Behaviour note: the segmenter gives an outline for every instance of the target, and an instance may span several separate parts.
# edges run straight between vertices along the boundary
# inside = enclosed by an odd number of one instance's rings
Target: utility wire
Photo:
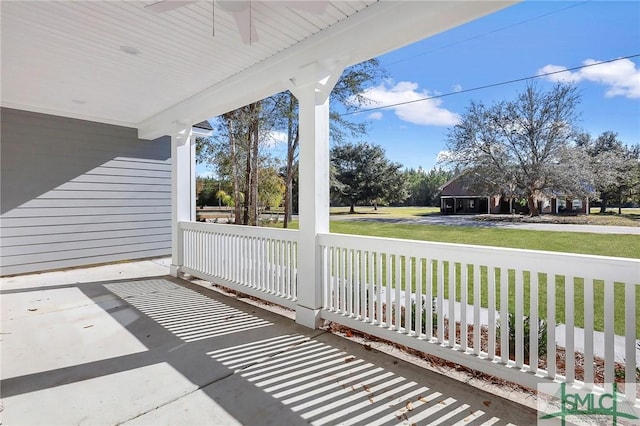
[[[480,38],[514,27],[540,19],[576,7],[581,6],[592,1],[593,0],[588,0],[573,4],[566,7],[548,12],[531,18],[520,21],[480,34],[468,38],[443,45],[427,51],[421,52],[411,56],[399,59],[393,62],[385,63],[384,66],[391,66],[422,56],[463,43]]]
[[[490,84],[448,93],[430,96],[418,99],[385,105],[377,107],[360,109],[355,111],[347,112],[339,115],[345,116],[385,109],[424,101],[446,97],[453,95],[475,91],[530,80],[552,75],[578,70],[632,58],[640,57],[640,53],[636,53],[631,55],[594,63],[541,74]]]

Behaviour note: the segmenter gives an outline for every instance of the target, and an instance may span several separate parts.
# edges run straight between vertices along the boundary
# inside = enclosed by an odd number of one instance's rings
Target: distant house
[[[467,174],[464,173],[456,176],[440,187],[440,209],[442,214],[505,214],[526,212],[526,208],[514,203],[514,198],[499,194],[489,195],[475,188]],[[576,198],[559,195],[551,195],[538,202],[538,211],[542,214],[561,214],[566,213],[589,214],[589,198]]]
[[[585,214],[589,214],[589,198],[578,198],[566,197],[558,195],[559,196],[552,196],[541,201],[539,201],[538,208],[540,213],[561,214],[566,213]]]
[[[480,193],[471,186],[464,173],[453,178],[439,188],[441,192],[440,199],[441,214],[472,214],[495,213],[501,213],[495,206],[496,202],[496,198],[501,198],[498,196],[490,196]]]

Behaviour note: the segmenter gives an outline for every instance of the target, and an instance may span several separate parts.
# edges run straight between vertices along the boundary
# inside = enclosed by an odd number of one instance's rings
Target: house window
[[[562,199],[558,199],[557,202],[557,208],[559,212],[561,212],[565,210],[567,205],[566,200]]]
[[[578,199],[574,199],[572,202],[572,210],[581,210],[582,208],[582,200]]]

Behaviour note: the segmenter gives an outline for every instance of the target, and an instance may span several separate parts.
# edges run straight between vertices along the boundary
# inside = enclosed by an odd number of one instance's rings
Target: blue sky
[[[640,1],[592,1],[577,2],[543,1],[527,1],[377,58],[389,73],[390,79],[368,90],[368,94],[379,106],[441,94],[455,93],[444,98],[354,115],[351,119],[369,121],[371,131],[362,139],[383,146],[389,158],[402,164],[407,168],[430,168],[437,164],[438,154],[444,150],[447,133],[472,100],[489,105],[496,101],[513,99],[526,85],[526,81],[464,93],[455,92],[535,75],[550,70],[578,67],[592,61],[605,61],[640,53]],[[582,101],[578,108],[581,115],[578,125],[594,137],[607,130],[615,131],[625,144],[640,144],[640,56],[633,58],[587,68],[571,73],[556,74],[555,78],[572,81],[581,93]],[[543,88],[550,88],[555,83],[549,78],[538,78]],[[285,150],[275,146],[274,153],[281,154]]]
[[[603,61],[640,53],[640,2],[591,1],[583,2],[527,1],[380,57],[380,62],[388,71],[393,80],[371,90],[372,96],[382,104],[414,99],[439,93],[443,94],[536,75],[551,65],[568,68],[580,66],[588,60]],[[499,100],[513,99],[525,86],[526,81],[487,89],[451,95],[438,100],[415,103],[404,107],[386,109],[359,115],[371,123],[368,140],[385,147],[388,157],[409,167],[431,168],[435,165],[438,153],[444,150],[447,132],[459,114],[463,113],[471,100],[480,101],[488,105]],[[593,67],[570,77],[582,95],[580,127],[595,136],[607,130],[618,132],[621,140],[628,144],[640,144],[640,56],[632,59]],[[540,78],[541,87],[551,87],[554,83],[547,78]]]

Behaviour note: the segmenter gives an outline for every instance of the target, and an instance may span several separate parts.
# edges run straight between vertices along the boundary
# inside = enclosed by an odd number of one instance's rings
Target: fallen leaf
[[[28,308],[28,311],[35,312],[33,311],[37,311],[37,308]]]
[[[420,396],[419,397],[418,399],[422,402],[427,403],[428,401],[428,399],[424,397]]]
[[[370,351],[372,350],[371,345],[369,344],[367,344],[364,346],[365,350]]]
[[[84,329],[89,328],[93,327],[93,324],[89,324],[91,325],[87,325],[82,328],[86,328]]]
[[[483,404],[487,407],[489,407],[490,406],[492,402],[488,400],[484,400],[486,401],[483,401]]]
[[[407,401],[405,406],[408,411],[412,411],[414,409],[413,405],[411,401]]]
[[[362,386],[365,391],[367,392],[371,392],[371,390],[369,386],[365,384],[362,385]]]
[[[369,396],[368,398],[371,404],[374,404],[374,400],[372,396]]]
[[[345,332],[345,336],[348,337],[353,337],[353,333],[349,330],[348,330]]]
[[[355,356],[351,356],[344,359],[345,364],[346,363],[348,363],[354,361],[356,359]]]

